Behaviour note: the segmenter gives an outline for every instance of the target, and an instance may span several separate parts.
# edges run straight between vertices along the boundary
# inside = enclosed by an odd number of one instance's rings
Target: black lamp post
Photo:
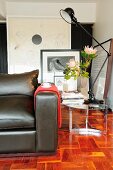
[[[60,10],[60,14],[63,19],[68,23],[71,24],[75,24],[85,31],[101,48],[107,53],[107,56],[103,64],[102,64],[101,68],[98,73],[94,81],[90,86],[88,94],[89,94],[89,97],[88,102],[91,103],[98,103],[98,102],[95,98],[93,91],[93,89],[94,85],[100,74],[109,56],[111,56],[111,54],[97,41],[86,29],[82,26],[80,22],[77,21],[77,17],[76,19],[74,15],[74,10],[71,8],[67,8],[63,10],[63,9]]]

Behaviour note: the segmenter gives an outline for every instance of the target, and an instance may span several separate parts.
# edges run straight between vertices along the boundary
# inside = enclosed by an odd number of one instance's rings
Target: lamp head
[[[63,9],[60,10],[60,14],[63,19],[68,23],[71,24],[75,23],[76,20],[77,22],[77,20],[74,16],[74,10],[71,8],[67,8],[63,10]],[[73,21],[74,20],[74,23]]]

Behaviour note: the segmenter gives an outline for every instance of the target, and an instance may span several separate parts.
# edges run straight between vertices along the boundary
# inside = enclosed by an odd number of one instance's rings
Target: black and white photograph
[[[66,64],[67,63],[68,63],[70,59],[75,58],[75,56],[64,56],[60,57],[56,56],[52,57],[48,56],[47,61],[48,71],[56,71],[54,72],[64,71]]]
[[[63,74],[64,68],[65,70],[66,65],[69,61],[69,60],[73,58],[78,62],[80,62],[80,52],[79,50],[63,49],[51,49],[53,50],[47,49],[49,50],[45,49],[47,50],[41,50],[41,80],[42,84],[44,82],[53,82],[54,84],[54,77],[57,76],[64,76]]]

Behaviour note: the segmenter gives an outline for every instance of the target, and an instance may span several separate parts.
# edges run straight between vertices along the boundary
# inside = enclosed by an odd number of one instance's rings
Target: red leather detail
[[[45,91],[49,92],[52,92],[57,94],[58,98],[58,127],[61,128],[62,122],[61,108],[61,99],[60,94],[57,88],[53,83],[51,86],[51,87],[48,88],[44,87],[41,85],[37,88],[34,94],[34,98],[39,92],[47,92]]]

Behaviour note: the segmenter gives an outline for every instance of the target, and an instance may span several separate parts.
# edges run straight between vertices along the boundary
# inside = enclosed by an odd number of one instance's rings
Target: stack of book
[[[61,96],[62,96],[62,103],[65,104],[73,104],[82,105],[84,103],[84,99],[85,99],[84,95],[80,94],[82,93],[76,92],[63,92]]]

